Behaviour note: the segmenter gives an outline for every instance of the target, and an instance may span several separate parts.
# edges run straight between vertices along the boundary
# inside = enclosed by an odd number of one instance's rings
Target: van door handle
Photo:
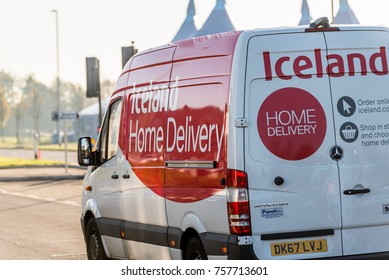
[[[365,188],[363,189],[349,189],[344,191],[344,194],[347,195],[362,194],[369,193],[371,190],[369,188]]]
[[[115,179],[119,179],[119,174],[118,176],[115,172],[112,176],[111,174],[111,178],[117,180]]]
[[[130,177],[131,176],[127,173],[125,174],[123,174],[122,177],[124,179],[129,179]]]

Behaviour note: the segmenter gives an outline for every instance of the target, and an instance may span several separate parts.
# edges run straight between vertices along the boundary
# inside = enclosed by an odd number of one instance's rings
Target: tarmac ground
[[[36,181],[49,180],[53,181],[66,180],[74,180],[83,179],[86,169],[77,167],[71,167],[65,168],[66,167],[62,166],[57,167],[29,167],[7,168],[0,168],[0,182],[28,181]]]

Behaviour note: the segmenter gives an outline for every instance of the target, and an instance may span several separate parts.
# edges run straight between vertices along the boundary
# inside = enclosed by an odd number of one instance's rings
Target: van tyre
[[[103,260],[107,259],[106,253],[105,253],[102,241],[96,222],[94,218],[92,218],[88,221],[86,229],[86,240],[87,256],[89,260]]]
[[[206,260],[208,259],[205,251],[201,241],[198,237],[192,237],[189,241],[184,252],[184,259],[187,260]]]

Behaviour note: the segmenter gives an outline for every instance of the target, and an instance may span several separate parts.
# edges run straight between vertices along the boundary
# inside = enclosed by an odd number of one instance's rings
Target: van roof
[[[257,28],[255,29],[227,32],[208,35],[186,39],[151,48],[143,51],[137,54],[142,54],[153,51],[170,47],[175,46],[187,45],[189,42],[209,40],[220,38],[222,36],[236,36],[237,34],[260,35],[274,34],[287,33],[298,33],[305,32],[310,26],[285,26],[283,27]],[[375,26],[353,25],[331,25],[331,27],[339,28],[340,31],[377,31],[389,31],[389,28],[382,26]]]
[[[311,27],[307,26],[296,26],[294,27],[285,27],[263,28],[259,28],[251,30],[246,30],[242,33],[251,34],[265,35],[269,34],[292,33],[300,33],[304,32]],[[338,28],[340,32],[341,31],[371,31],[376,30],[389,31],[388,27],[378,26],[374,26],[352,25],[331,25],[331,28]],[[325,32],[325,29],[321,29],[319,28],[316,30],[320,31],[324,30]]]
[[[167,44],[144,50],[133,56],[135,57],[149,53],[173,47],[183,47],[183,48],[203,43],[208,41],[217,40],[221,38],[230,37],[236,37],[243,36],[247,38],[254,36],[263,35],[281,34],[302,33],[306,32],[309,28],[312,32],[312,29],[308,26],[296,26],[290,27],[284,26],[286,27],[260,28],[249,30],[234,31],[214,34],[191,38],[169,43]],[[388,32],[389,28],[382,26],[374,26],[352,25],[331,25],[332,29],[336,28],[340,31],[384,31]],[[123,72],[129,71],[129,63],[124,67]],[[317,28],[317,31],[321,31],[326,29]]]

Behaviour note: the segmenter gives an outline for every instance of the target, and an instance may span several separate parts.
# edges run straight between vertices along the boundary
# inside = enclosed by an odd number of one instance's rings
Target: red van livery
[[[303,27],[267,29],[222,33],[180,41],[138,53],[128,61],[114,88],[96,146],[88,136],[79,140],[79,164],[88,167],[84,182],[81,222],[89,259],[250,259],[385,258],[389,257],[389,242],[386,236],[389,229],[389,156],[387,91],[389,84],[388,64],[389,32],[385,27],[327,27],[319,26],[307,29]]]

